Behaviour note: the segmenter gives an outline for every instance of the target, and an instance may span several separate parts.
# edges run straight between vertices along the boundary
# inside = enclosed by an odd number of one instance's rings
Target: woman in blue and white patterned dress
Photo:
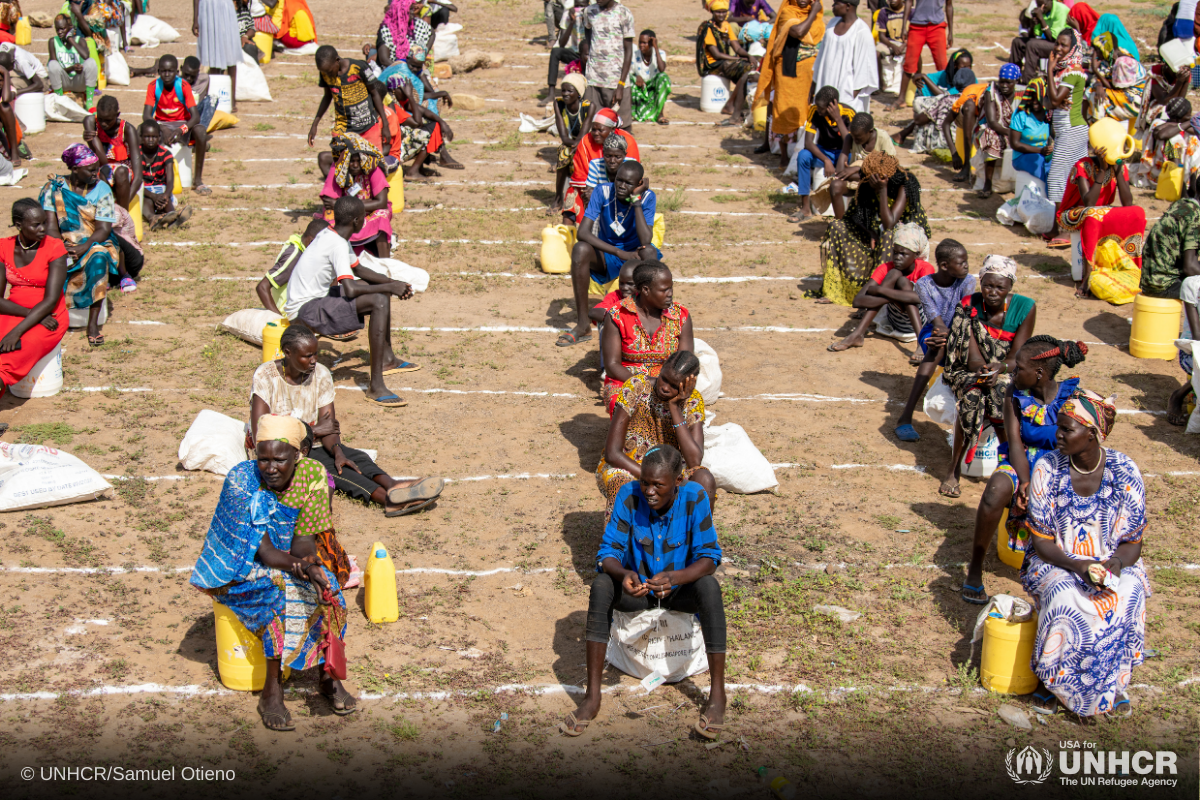
[[[1064,404],[1058,415],[1057,451],[1039,460],[1032,476],[1027,524],[1032,534],[1033,551],[1026,556],[1021,575],[1026,590],[1034,600],[1038,614],[1038,634],[1031,666],[1042,683],[1034,698],[1051,706],[1056,700],[1081,717],[1112,713],[1128,715],[1130,708],[1126,690],[1130,686],[1132,670],[1144,662],[1146,601],[1151,592],[1141,554],[1146,523],[1144,482],[1137,466],[1128,456],[1102,446],[1116,418],[1113,402],[1081,388]]]

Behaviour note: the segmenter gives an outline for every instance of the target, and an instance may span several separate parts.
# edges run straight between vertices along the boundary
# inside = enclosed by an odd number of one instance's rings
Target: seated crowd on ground
[[[950,461],[937,492],[958,499],[962,474],[989,435],[998,441],[998,463],[979,500],[961,600],[987,604],[982,563],[1005,512],[1007,545],[1025,558],[1020,580],[1037,605],[1036,701],[1086,716],[1128,712],[1131,671],[1143,658],[1148,581],[1141,558],[1146,489],[1131,458],[1103,446],[1117,417],[1114,402],[1080,386],[1088,378],[1059,373],[1084,362],[1088,345],[1037,331],[1038,303],[1018,292],[1018,263],[1004,254],[987,254],[974,275],[963,243],[935,235],[909,155],[946,151],[954,182],[978,181],[978,200],[991,198],[1007,162],[1055,206],[1042,246],[1067,251],[1077,299],[1091,298],[1097,279],[1111,273],[1110,244],[1139,270],[1142,294],[1182,301],[1190,331],[1200,330],[1200,129],[1186,96],[1188,74],[1146,65],[1121,20],[1084,4],[1039,0],[1019,16],[1007,59],[993,82],[978,79],[973,54],[954,45],[951,0],[888,0],[868,24],[855,0],[834,0],[828,27],[821,1],[706,0],[694,50],[697,73],[728,84],[722,127],[750,124],[763,109],[768,123],[758,151],[794,174],[798,207],[788,221],[805,225],[831,215],[820,237],[821,282],[807,297],[853,309],[850,332],[827,347],[851,359],[872,332],[914,347],[901,367],[916,372],[892,433],[901,444],[920,441],[912,416],[938,370],[955,409]],[[318,361],[319,339],[346,343],[366,328],[369,403],[392,410],[407,405],[385,379],[422,369],[393,350],[393,304],[413,298],[413,286],[390,273],[403,184],[464,167],[448,151],[455,135],[443,115],[454,103],[432,75],[436,30],[455,9],[451,4],[392,0],[361,60],[318,41],[314,17],[303,0],[259,4],[196,0],[199,57],[164,54],[134,76],[148,77],[140,125],[125,120],[115,95],[98,90],[98,66],[109,43],[76,6],[55,18],[46,67],[13,43],[0,44],[0,182],[21,178],[14,168],[31,155],[12,109],[15,97],[31,90],[78,95],[87,111],[78,139],[60,154],[65,170],[11,208],[16,234],[0,241],[9,296],[0,301],[0,382],[11,388],[62,342],[74,310],[91,346],[103,346],[110,287],[132,293],[147,264],[138,232],[185,225],[194,213],[176,188],[187,147],[191,193],[210,195],[202,177],[219,99],[209,91],[210,75],[228,74],[236,96],[237,64],[264,56],[258,33],[274,28],[266,47],[311,53],[320,95],[307,139],[314,148],[329,110],[332,130],[315,157],[323,182],[303,220],[254,289],[261,306],[283,320],[280,355],[251,374],[244,447],[253,457],[230,470],[191,579],[261,639],[270,665],[258,712],[271,731],[294,730],[280,687],[282,671],[322,664],[326,634],[345,637],[347,590],[359,574],[332,527],[334,495],[339,492],[399,518],[431,507],[446,487],[441,477],[396,480],[367,452],[343,444],[331,370]],[[716,569],[723,558],[713,518],[718,483],[705,459],[705,414],[692,311],[676,302],[664,216],[632,125],[668,125],[668,54],[652,29],[636,34],[633,12],[616,0],[571,0],[545,5],[549,59],[546,105],[557,146],[547,149],[554,180],[548,214],[573,231],[569,275],[574,323],[555,340],[562,349],[598,340],[608,432],[595,474],[605,519],[585,621],[587,694],[560,727],[565,736],[581,736],[598,713],[611,614],[664,608],[699,617],[712,684],[695,732],[711,740],[725,727],[725,615]],[[1134,194],[1164,174],[1183,173],[1178,198],[1152,229]],[[885,71],[900,81],[893,111],[911,104],[912,115],[893,137],[869,110]],[[1141,151],[1121,155],[1089,142],[1090,130],[1112,119],[1137,132]],[[1102,635],[1120,640],[1119,668],[1099,682],[1080,678]],[[318,689],[339,716],[356,711],[355,697],[327,675]],[[1184,425],[1190,380],[1169,398],[1168,422]],[[1171,12],[1160,40],[1187,39],[1195,24]],[[1054,647],[1077,627],[1092,634]],[[921,70],[926,47],[938,71]]]

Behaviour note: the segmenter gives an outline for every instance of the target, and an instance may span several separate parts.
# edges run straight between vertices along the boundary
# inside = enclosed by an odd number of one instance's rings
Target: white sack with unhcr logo
[[[73,455],[49,447],[29,444],[22,445],[0,442],[0,512],[39,508],[92,500],[111,490],[111,485],[96,471]]]
[[[651,609],[637,613],[614,611],[606,659],[612,666],[638,679],[644,678],[657,670],[668,683],[678,682],[689,676],[705,672],[708,667],[702,631],[694,615],[663,609]]]

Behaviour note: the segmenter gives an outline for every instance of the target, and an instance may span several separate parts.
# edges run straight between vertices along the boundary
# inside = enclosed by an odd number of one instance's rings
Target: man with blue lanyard
[[[573,330],[563,333],[556,342],[560,346],[568,346],[591,338],[591,322],[587,315],[591,306],[588,302],[589,289],[594,286],[594,294],[601,295],[608,291],[608,286],[616,281],[625,262],[633,260],[659,260],[662,254],[651,242],[656,209],[656,196],[649,188],[639,195],[633,193],[642,182],[645,168],[637,161],[625,161],[618,169],[613,182],[600,182],[592,192],[583,219],[577,229],[578,240],[573,248],[571,272],[578,323]]]

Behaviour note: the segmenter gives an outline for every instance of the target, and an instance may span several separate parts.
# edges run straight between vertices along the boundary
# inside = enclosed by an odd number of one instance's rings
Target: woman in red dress
[[[46,235],[46,213],[34,199],[26,198],[15,202],[12,209],[13,226],[20,228],[17,235],[0,239],[0,259],[4,266],[4,275],[0,283],[0,297],[8,284],[11,288],[8,299],[0,299],[0,390],[0,394],[26,376],[38,361],[57,347],[68,329],[68,314],[63,291],[67,276],[67,252],[62,241]]]
[[[610,311],[609,323],[601,332],[606,376],[601,395],[611,417],[620,387],[637,372],[656,378],[668,357],[680,350],[694,351],[692,320],[688,310],[673,301],[673,279],[669,268],[657,261],[643,261],[634,270],[634,296],[624,299]]]

